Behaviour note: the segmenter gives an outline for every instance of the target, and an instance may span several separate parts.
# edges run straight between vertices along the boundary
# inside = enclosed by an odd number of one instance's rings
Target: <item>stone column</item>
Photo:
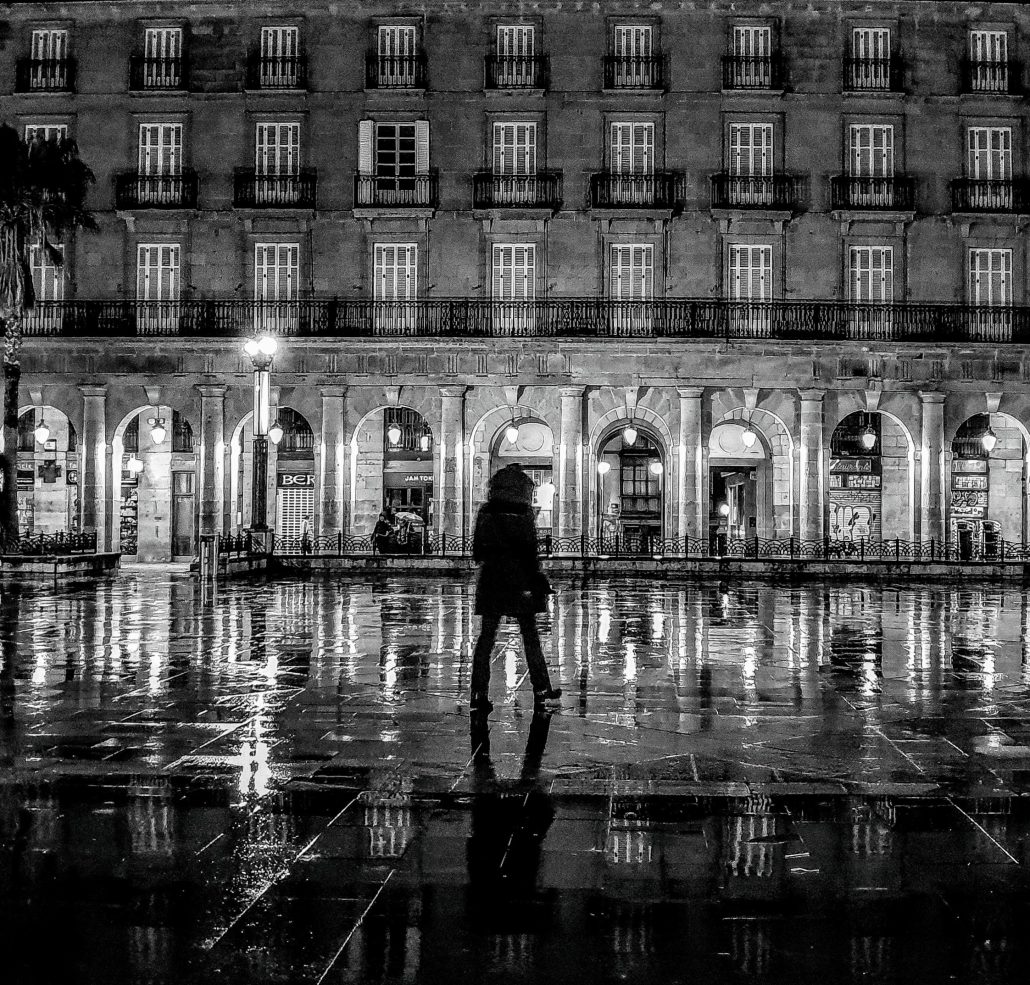
[[[223,385],[199,385],[198,389],[201,395],[201,448],[199,501],[200,507],[200,534],[223,534],[225,499],[225,459],[224,402],[227,387]]]
[[[920,538],[925,541],[931,539],[942,542],[944,538],[944,414],[945,394],[938,391],[920,391],[921,405],[921,486],[920,495],[921,509]]]
[[[349,449],[346,442],[345,409],[346,385],[322,386],[322,465],[319,483],[321,501],[320,518],[320,535],[333,538],[346,530],[349,501],[349,490],[346,481],[349,459]]]
[[[96,532],[98,539],[98,550],[107,550],[109,546],[106,519],[107,514],[106,505],[107,495],[106,386],[84,386],[79,388],[84,395],[84,411],[80,458],[79,490],[81,525],[82,532]]]
[[[678,387],[680,417],[678,443],[677,523],[676,536],[680,539],[686,537],[697,538],[706,536],[705,512],[706,488],[702,471],[703,460],[702,451],[702,387]]]
[[[442,400],[439,451],[439,466],[440,482],[434,493],[438,498],[437,527],[439,534],[453,537],[462,536],[464,526],[463,495],[464,398],[466,387],[462,385],[441,387]]]
[[[562,386],[560,390],[560,429],[558,437],[558,474],[557,489],[559,517],[558,522],[558,535],[559,539],[578,538],[582,532],[581,514],[582,510],[583,471],[581,449],[583,442],[582,415],[585,386]]]
[[[800,538],[805,541],[821,540],[824,535],[824,505],[823,404],[824,390],[809,389],[800,391],[799,508],[799,518]]]

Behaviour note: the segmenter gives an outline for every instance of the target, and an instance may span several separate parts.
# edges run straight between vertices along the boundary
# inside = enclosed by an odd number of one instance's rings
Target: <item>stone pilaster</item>
[[[820,540],[824,537],[824,499],[823,408],[824,391],[815,389],[800,390],[799,504],[799,518],[800,538],[805,541]]]
[[[944,419],[945,394],[937,391],[920,391],[921,405],[921,486],[920,494],[921,510],[920,516],[921,520],[920,537],[924,540],[934,539],[939,542],[944,539]]]
[[[106,501],[107,503],[106,386],[80,386],[84,399],[83,429],[80,456],[79,490],[81,525],[82,532],[97,533],[99,550],[106,550],[109,546]]]
[[[557,490],[559,515],[558,522],[558,538],[579,538],[582,532],[582,494],[583,484],[581,447],[583,443],[583,398],[585,386],[562,386],[560,390],[560,429],[558,437],[558,475]]]
[[[320,497],[320,535],[327,537],[334,537],[347,530],[349,499],[348,491],[349,449],[346,443],[345,405],[346,386],[334,385],[322,387],[322,438],[323,448],[319,481]]]
[[[706,485],[703,474],[702,417],[703,387],[678,387],[680,417],[679,422],[676,502],[676,536],[681,539],[688,536],[694,538],[706,536]]]
[[[436,523],[439,534],[449,536],[461,536],[463,532],[463,519],[464,407],[465,386],[442,386],[441,391],[441,423],[438,453],[440,481],[437,485],[438,507]]]
[[[227,387],[223,385],[199,385],[198,389],[201,395],[201,448],[199,500],[200,534],[223,534],[225,502],[225,461],[224,404]]]

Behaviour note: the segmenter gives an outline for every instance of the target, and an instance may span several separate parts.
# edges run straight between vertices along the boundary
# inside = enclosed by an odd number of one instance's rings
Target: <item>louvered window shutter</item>
[[[430,150],[429,141],[429,120],[418,120],[416,124],[416,174],[423,175],[429,173]]]
[[[373,173],[373,153],[374,123],[370,120],[361,120],[359,126],[358,170],[360,174],[367,175]]]

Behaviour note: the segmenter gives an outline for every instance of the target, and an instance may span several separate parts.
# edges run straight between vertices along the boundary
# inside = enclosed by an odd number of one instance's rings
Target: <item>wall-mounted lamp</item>
[[[632,446],[638,438],[638,430],[630,422],[623,431],[623,439],[625,444]]]
[[[50,434],[50,430],[41,414],[40,420],[33,432],[36,440],[40,444],[44,444],[48,439]]]
[[[274,445],[278,445],[284,434],[283,429],[277,419],[269,429],[268,436],[269,439]]]
[[[981,445],[989,456],[996,446],[998,439],[996,434],[989,424],[987,429],[981,437]]]
[[[604,477],[611,470],[611,466],[610,462],[601,459],[597,464],[596,469],[599,476]]]
[[[167,432],[165,426],[165,420],[162,418],[151,418],[147,420],[151,428],[151,436],[155,444],[161,444],[165,439]]]
[[[127,470],[133,475],[139,475],[144,469],[144,463],[134,454],[132,454],[126,463]]]
[[[395,423],[392,423],[387,430],[387,437],[391,446],[396,447],[399,443],[402,435],[402,431],[399,425]]]

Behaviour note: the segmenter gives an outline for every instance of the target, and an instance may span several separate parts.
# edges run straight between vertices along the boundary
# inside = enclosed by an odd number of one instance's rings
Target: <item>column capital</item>
[[[681,399],[699,399],[703,397],[704,393],[704,387],[690,386],[685,387],[677,387],[678,394]]]
[[[204,399],[224,399],[226,393],[228,388],[226,385],[216,384],[197,384],[196,388]]]
[[[463,385],[445,385],[440,387],[441,397],[450,398],[463,398],[467,390],[467,386]]]
[[[108,389],[106,384],[104,385],[98,385],[80,386],[79,388],[84,397],[105,397]]]
[[[342,398],[346,396],[348,388],[346,384],[333,384],[320,387],[321,394],[323,398],[333,398],[335,397]]]
[[[920,390],[919,393],[920,398],[924,404],[943,404],[946,399],[946,393],[939,391],[926,391]]]
[[[803,402],[821,402],[825,395],[825,391],[821,389],[811,388],[809,389],[802,389],[798,391],[800,398]]]
[[[559,387],[560,396],[563,398],[582,398],[586,388],[584,385],[564,385]]]

